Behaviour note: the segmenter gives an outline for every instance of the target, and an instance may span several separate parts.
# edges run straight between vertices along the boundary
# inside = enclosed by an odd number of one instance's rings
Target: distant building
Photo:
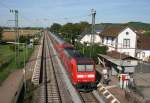
[[[110,26],[112,27],[107,27],[103,29],[105,30],[97,30],[96,34],[94,36],[94,43],[101,45],[105,45],[108,46],[108,52],[113,51],[117,51],[117,52],[125,54],[130,56],[135,57],[144,61],[148,61],[150,56],[150,37],[145,37],[143,33],[145,31],[140,30],[136,30],[132,28],[123,26],[114,26],[116,27]],[[92,41],[91,36],[92,38],[91,33],[84,33],[86,34],[82,35],[80,41],[82,44],[85,43],[88,45],[91,44]]]
[[[131,27],[123,27],[119,26],[121,27],[109,27],[104,29],[100,34],[101,40],[102,40],[102,44],[108,46],[109,50],[107,51],[115,51],[126,54],[127,55],[129,55],[133,57],[136,57],[143,60],[147,61],[150,55],[150,38],[147,38],[143,36],[144,35],[140,33],[135,30],[130,28]]]
[[[147,37],[141,34],[138,34],[137,46],[136,53],[136,57],[137,57],[142,60],[144,61],[148,61],[150,57],[150,37]]]
[[[92,42],[92,34],[88,34],[84,35],[80,41],[82,44],[87,43],[89,46]],[[100,34],[94,34],[93,38],[94,36],[94,43],[97,44],[101,44],[102,41],[99,35]]]
[[[109,47],[109,51],[115,50],[119,52],[124,53],[127,55],[129,55],[135,57],[135,52],[136,46],[137,36],[136,34],[131,28],[127,27],[109,27],[105,29],[100,33],[100,35],[102,39],[102,44],[107,45]]]
[[[89,45],[92,43],[92,35],[94,34],[91,34],[91,29],[84,31],[81,35],[80,39],[80,43],[84,44],[85,42],[88,46]],[[97,44],[101,44],[102,42],[100,35],[99,34],[103,31],[100,29],[96,29],[95,32],[94,37],[93,35],[94,39],[94,43]]]

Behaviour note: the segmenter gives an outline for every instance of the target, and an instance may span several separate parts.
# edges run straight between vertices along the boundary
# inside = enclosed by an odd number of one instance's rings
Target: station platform
[[[116,76],[110,76],[110,80],[109,85],[107,85],[103,84],[104,87],[107,88],[108,91],[114,95],[114,97],[116,97],[120,102],[121,103],[128,103],[128,102],[125,97],[125,91],[119,87],[119,81],[118,81]],[[100,65],[97,65],[96,68],[97,71],[102,74],[102,69],[104,68]]]

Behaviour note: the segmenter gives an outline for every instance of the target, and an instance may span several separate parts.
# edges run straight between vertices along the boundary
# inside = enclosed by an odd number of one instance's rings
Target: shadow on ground
[[[102,75],[97,71],[96,72],[96,82],[97,86],[98,84],[101,80],[102,79]]]

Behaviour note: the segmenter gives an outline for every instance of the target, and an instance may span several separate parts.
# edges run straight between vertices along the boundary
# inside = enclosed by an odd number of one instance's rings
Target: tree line
[[[90,24],[87,22],[83,22],[85,21],[78,23],[67,23],[63,25],[62,25],[58,23],[53,23],[49,29],[48,27],[49,31],[50,31],[55,34],[58,34],[64,37],[65,40],[73,44],[74,44],[76,38],[83,32],[87,29],[90,28]]]
[[[0,42],[2,38],[3,29],[4,28],[0,27]]]

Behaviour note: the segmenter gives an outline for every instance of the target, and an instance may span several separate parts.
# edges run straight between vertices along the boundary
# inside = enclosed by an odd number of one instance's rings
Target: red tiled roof
[[[123,53],[120,53],[116,51],[110,51],[112,52],[107,52],[107,55],[113,58],[118,59],[123,59],[121,60],[128,59],[134,59],[135,61],[136,58],[130,56]]]
[[[138,34],[139,38],[138,36],[137,45],[137,49],[150,50],[150,37],[146,36],[143,34]]]
[[[118,36],[118,34],[126,28],[128,27],[120,26],[116,26],[118,27],[108,27],[104,28],[104,30],[99,34],[102,36],[109,36],[114,37]]]

